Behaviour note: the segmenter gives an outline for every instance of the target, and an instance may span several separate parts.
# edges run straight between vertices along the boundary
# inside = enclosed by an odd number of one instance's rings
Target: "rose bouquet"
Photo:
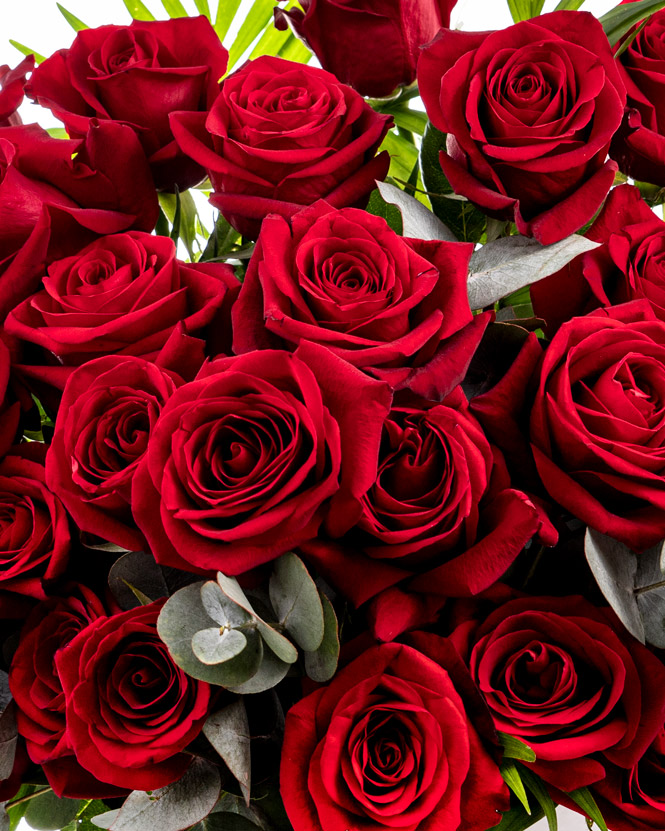
[[[196,3],[196,17],[178,0],[163,0],[162,20],[139,0],[124,0],[132,23],[91,28],[60,6],[76,33],[71,45],[46,58],[17,43],[26,59],[0,74],[0,829],[147,831],[523,831],[543,818],[556,831],[558,804],[578,812],[603,831],[662,831],[665,821],[665,226],[661,217],[665,194],[665,0],[624,2],[598,19],[570,0],[543,14],[543,0],[507,0],[515,25],[483,33],[451,28],[452,0],[321,0]],[[18,116],[24,95],[62,124],[47,130]]]

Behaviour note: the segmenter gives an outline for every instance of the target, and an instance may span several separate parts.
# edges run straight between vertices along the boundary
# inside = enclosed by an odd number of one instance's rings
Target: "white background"
[[[0,30],[3,34],[0,44],[0,64],[16,65],[22,57],[7,41],[11,38],[47,56],[57,49],[69,46],[75,34],[58,11],[54,0],[0,0]],[[486,30],[505,27],[512,23],[507,4],[500,0],[459,0],[453,14],[451,26],[471,30]],[[121,0],[62,0],[62,5],[90,26],[112,23],[130,23],[130,17]],[[26,103],[21,111],[25,122],[37,121],[47,128],[58,124],[47,111]],[[559,808],[559,831],[586,831],[587,825],[582,817]],[[618,0],[587,0],[583,8],[599,16],[618,4]],[[147,0],[146,4],[157,17],[166,17],[158,0]],[[544,11],[551,11],[556,5],[558,0],[546,0]],[[192,0],[182,0],[185,6],[193,15],[196,11]],[[534,827],[534,831],[546,831],[548,824],[543,820]],[[216,0],[209,0],[214,14]],[[20,829],[30,829],[26,823],[21,823]],[[243,0],[243,6],[249,6],[247,0]],[[233,30],[228,34],[232,40]]]

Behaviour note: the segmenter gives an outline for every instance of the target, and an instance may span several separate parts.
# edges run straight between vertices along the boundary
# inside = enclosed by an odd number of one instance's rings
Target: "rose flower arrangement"
[[[25,46],[23,62],[0,69],[0,826],[51,831],[522,831],[540,821],[557,831],[557,805],[581,814],[603,831],[661,831],[665,826],[665,126],[665,0],[625,0],[598,19],[571,0],[544,14],[542,0],[507,0],[514,24],[491,32],[456,28],[453,0],[312,0],[246,3],[164,0],[160,11],[126,0],[132,21],[92,28],[60,6],[75,31],[72,44],[44,58]],[[21,120],[25,98],[62,124],[48,130]]]

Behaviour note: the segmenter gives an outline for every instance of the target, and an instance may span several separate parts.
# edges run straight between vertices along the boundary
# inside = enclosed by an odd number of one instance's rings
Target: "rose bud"
[[[289,23],[315,54],[324,68],[365,96],[378,97],[389,96],[399,85],[409,85],[415,81],[419,47],[429,42],[440,29],[449,25],[451,10],[458,0],[362,0],[352,3],[340,3],[333,0],[303,0],[301,9],[275,9],[275,24],[278,29],[285,29]]]

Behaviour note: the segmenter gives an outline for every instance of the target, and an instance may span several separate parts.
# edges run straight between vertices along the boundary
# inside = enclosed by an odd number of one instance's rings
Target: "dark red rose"
[[[363,0],[351,3],[334,0],[303,0],[302,7],[289,10],[275,9],[276,28],[286,28],[288,21],[296,32],[310,47],[325,69],[363,95],[375,97],[389,96],[399,85],[409,85],[415,81],[419,47],[429,42],[439,30],[450,23],[450,13],[457,0]]]
[[[36,125],[0,128],[0,320],[19,302],[38,289],[46,264],[55,259],[70,255],[101,235],[112,234],[132,228],[150,232],[156,223],[159,207],[151,175],[137,137],[130,128],[115,123],[97,123],[93,121],[85,139],[71,140],[54,139]]]
[[[136,357],[109,356],[87,362],[69,377],[59,408],[53,438],[46,457],[46,477],[48,485],[61,499],[81,530],[130,550],[138,550],[146,544],[134,523],[130,506],[132,480],[137,466],[145,451],[150,434],[164,405],[183,380],[153,364]]]
[[[599,307],[615,305],[637,299],[646,299],[657,317],[665,322],[665,224],[645,203],[636,187],[629,185],[623,185],[612,190],[599,216],[586,234],[588,238],[603,245],[576,258],[560,272],[532,285],[531,296],[535,313],[547,321],[548,333],[553,333],[565,321]]]
[[[423,52],[418,67],[419,88],[433,126],[448,134],[447,151],[440,154],[441,167],[456,192],[468,198],[490,216],[515,221],[520,232],[548,245],[576,231],[597,212],[612,185],[617,165],[606,160],[610,141],[621,122],[626,92],[606,36],[599,21],[587,12],[563,11],[544,15],[495,32],[464,32],[444,29]]]
[[[488,704],[497,730],[515,736],[533,748],[537,758],[532,767],[551,784],[567,792],[603,779],[606,761],[625,768],[633,767],[660,731],[665,719],[665,668],[659,659],[627,633],[611,610],[596,608],[581,597],[516,599],[505,603],[489,614],[461,624],[451,636],[469,664],[472,676]]]
[[[42,765],[51,786],[59,796],[86,797],[118,795],[115,788],[103,785],[77,764],[66,734],[65,700],[61,682],[54,661],[56,654],[92,621],[106,614],[103,605],[85,585],[71,588],[68,598],[54,597],[41,602],[30,614],[23,628],[19,645],[10,665],[9,683],[17,708],[17,723],[19,734],[24,738],[29,757],[34,763]]]
[[[156,622],[164,599],[109,617],[98,617],[55,654],[56,667],[65,695],[66,719],[66,736],[78,763],[100,781],[121,788],[147,791],[166,786],[181,777],[193,757],[182,752],[199,733],[208,713],[210,685],[187,676],[173,661],[166,647],[157,635]]]
[[[631,768],[623,769],[616,766],[608,766],[607,776],[593,785],[592,791],[606,821],[613,831],[660,831],[665,823],[665,727],[659,733],[645,753]]]
[[[485,590],[499,579],[542,524],[538,509],[523,493],[513,490],[500,452],[492,448],[475,418],[470,414],[465,396],[459,387],[443,404],[423,407],[395,406],[385,420],[374,480],[360,500],[360,513],[355,528],[339,541],[320,539],[304,544],[302,550],[332,583],[358,604],[403,580],[417,593],[445,596],[468,596]]]
[[[52,365],[75,368],[94,357],[111,354],[131,355],[153,360],[180,324],[186,334],[210,334],[211,346],[220,340],[220,331],[230,333],[230,307],[240,287],[231,266],[218,263],[187,264],[176,259],[176,246],[170,238],[137,232],[100,238],[75,255],[52,263],[43,279],[43,289],[11,311],[4,325],[8,332],[23,341],[41,347],[24,363],[31,363],[30,375],[47,383],[60,384],[59,375],[53,375]]]
[[[234,227],[244,235],[256,239],[263,219],[270,212],[290,217],[303,206],[324,198],[336,207],[364,206],[376,180],[385,178],[389,164],[388,153],[375,154],[391,123],[390,117],[376,113],[356,92],[323,70],[275,57],[264,56],[247,63],[223,82],[209,113],[175,113],[170,120],[173,133],[182,150],[207,170],[214,189],[211,201]]]
[[[529,476],[532,468],[551,498],[584,523],[640,552],[665,537],[665,323],[657,319],[646,300],[640,300],[596,311],[563,324],[543,354],[538,341],[530,338],[505,376],[492,390],[472,400],[472,410],[522,476]]]
[[[0,66],[0,127],[16,125],[21,123],[21,119],[16,111],[23,101],[27,74],[33,71],[34,65],[34,55],[25,58],[13,69],[6,65]]]
[[[45,587],[64,572],[70,548],[70,533],[66,512],[60,501],[46,486],[44,464],[32,458],[44,454],[45,446],[37,447],[37,453],[30,453],[31,447],[14,447],[0,463],[0,590],[39,599],[45,598]]]
[[[497,767],[481,738],[476,692],[455,652],[439,636],[420,634],[412,636],[408,645],[393,643],[371,648],[337,673],[331,683],[298,702],[287,714],[281,769],[281,794],[294,831],[398,828],[408,831],[432,829],[486,831],[501,820],[497,812],[508,808],[508,792]]]
[[[461,243],[404,239],[391,230],[385,220],[354,208],[334,209],[322,201],[288,219],[271,214],[265,220],[233,314],[234,350],[237,354],[263,348],[294,348],[303,340],[320,343],[350,363],[390,383],[394,388],[413,387],[422,394],[441,399],[461,379],[489,320],[484,316],[472,317],[467,294],[468,262],[474,247]]]
[[[0,458],[2,458],[17,438],[17,434],[21,412],[20,403],[15,399],[10,387],[11,357],[10,351],[0,335]]]
[[[79,31],[70,49],[59,50],[38,67],[27,87],[28,95],[41,105],[50,108],[74,138],[85,135],[91,119],[110,120],[129,125],[136,133],[145,152],[158,189],[172,190],[177,185],[182,191],[204,178],[204,170],[178,150],[169,126],[169,114],[175,110],[190,111],[207,111],[218,91],[218,83],[226,70],[228,55],[208,19],[201,16],[196,18],[179,18],[163,21],[133,21],[130,26],[110,25]]]
[[[627,92],[627,100],[623,122],[611,145],[610,154],[623,172],[635,179],[663,186],[665,182],[665,120],[662,103],[665,93],[665,13],[661,10],[649,15],[645,25],[630,33],[630,42],[617,60]],[[622,4],[631,1],[622,0]]]
[[[132,481],[132,511],[158,563],[203,573],[221,570],[228,574],[239,574],[260,565],[315,537],[324,519],[335,527],[352,525],[357,497],[371,484],[381,426],[392,399],[387,385],[371,379],[321,347],[306,343],[294,353],[267,350],[215,361],[203,367],[196,380],[179,388],[168,401],[148,441],[148,449]]]

